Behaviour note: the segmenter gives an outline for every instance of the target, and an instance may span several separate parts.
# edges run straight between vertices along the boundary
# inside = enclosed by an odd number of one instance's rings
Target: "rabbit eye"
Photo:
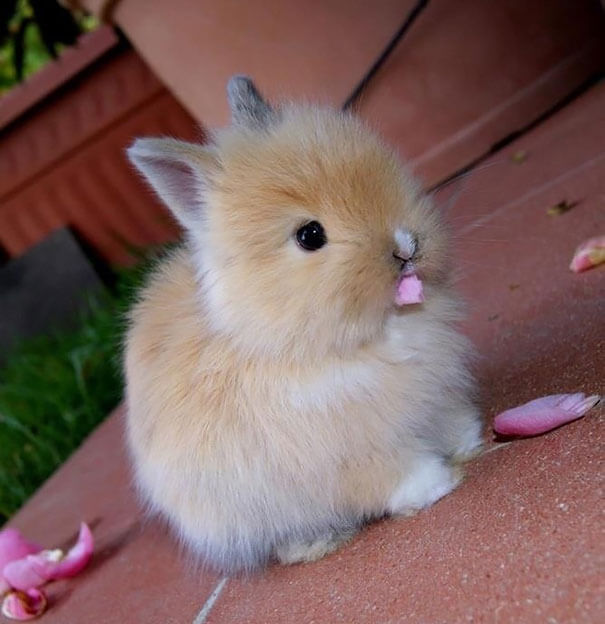
[[[308,251],[316,251],[325,245],[327,241],[323,226],[318,221],[311,221],[298,229],[296,233],[296,239],[299,246]]]

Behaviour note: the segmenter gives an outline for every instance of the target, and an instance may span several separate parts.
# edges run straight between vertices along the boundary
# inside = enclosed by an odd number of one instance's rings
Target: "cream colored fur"
[[[275,556],[287,563],[314,559],[334,549],[365,521],[388,513],[408,513],[432,503],[459,482],[453,461],[471,454],[480,443],[480,421],[472,400],[472,381],[467,368],[468,342],[452,327],[460,312],[448,285],[447,237],[438,216],[390,151],[355,118],[332,111],[290,105],[278,110],[267,128],[237,125],[216,133],[209,147],[158,139],[136,142],[129,155],[187,229],[187,241],[156,269],[132,311],[126,351],[128,438],[138,482],[146,499],[173,524],[184,541],[213,566],[228,572],[252,569]],[[400,232],[411,232],[419,242],[414,263],[425,287],[426,303],[399,309],[393,303],[399,267],[392,256]],[[314,253],[300,249],[293,238],[297,228],[311,219],[323,223],[328,243]],[[438,469],[419,469],[425,458]]]

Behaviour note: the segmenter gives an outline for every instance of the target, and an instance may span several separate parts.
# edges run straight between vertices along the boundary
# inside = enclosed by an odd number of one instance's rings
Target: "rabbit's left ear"
[[[263,98],[252,81],[249,77],[236,75],[231,78],[227,85],[228,100],[234,125],[254,129],[262,129],[267,127],[279,119],[279,113],[269,105]]]
[[[214,148],[167,138],[140,138],[126,151],[130,160],[171,211],[180,223],[188,230],[198,229],[203,221],[207,203],[207,193],[212,175],[219,170],[218,158],[215,153]]]

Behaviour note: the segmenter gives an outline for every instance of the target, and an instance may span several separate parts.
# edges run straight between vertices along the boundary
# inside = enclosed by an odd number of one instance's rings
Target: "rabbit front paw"
[[[279,545],[276,549],[276,556],[279,562],[284,565],[289,565],[299,563],[306,563],[315,561],[336,550],[343,544],[350,540],[355,534],[357,530],[348,530],[346,531],[330,533],[311,541],[301,542],[289,542]]]

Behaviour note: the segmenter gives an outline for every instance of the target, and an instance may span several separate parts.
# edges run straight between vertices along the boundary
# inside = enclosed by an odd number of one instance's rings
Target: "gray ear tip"
[[[256,128],[266,128],[275,118],[275,112],[272,108],[264,99],[249,76],[243,75],[234,75],[227,83],[228,100],[232,115],[232,120],[234,124],[241,127]]]
[[[227,85],[227,92],[230,98],[238,97],[243,93],[258,92],[251,77],[241,74],[236,74],[229,79]]]

